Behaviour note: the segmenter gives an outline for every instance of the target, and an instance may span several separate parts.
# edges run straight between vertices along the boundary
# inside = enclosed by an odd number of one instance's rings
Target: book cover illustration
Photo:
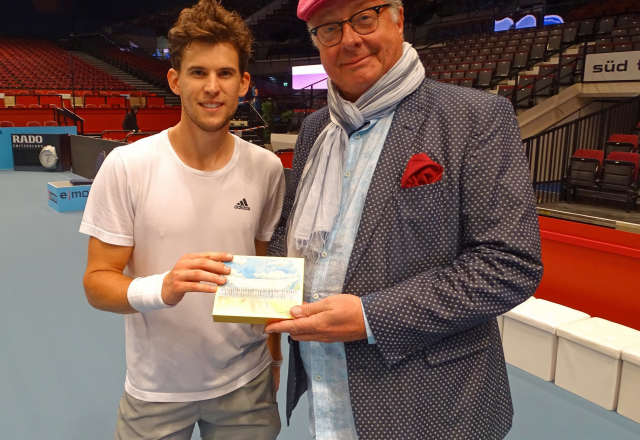
[[[232,270],[226,277],[227,281],[224,285],[219,286],[216,294],[213,311],[213,321],[218,322],[229,322],[255,324],[263,324],[292,318],[289,311],[293,306],[302,304],[303,294],[304,268],[304,259],[297,258],[262,257],[246,256],[234,256],[233,261],[224,263]]]

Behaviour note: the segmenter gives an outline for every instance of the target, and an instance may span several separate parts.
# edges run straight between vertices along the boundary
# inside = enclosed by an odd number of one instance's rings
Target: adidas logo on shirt
[[[236,204],[234,208],[236,209],[240,209],[249,211],[250,209],[246,201],[247,200],[243,198],[241,201]]]

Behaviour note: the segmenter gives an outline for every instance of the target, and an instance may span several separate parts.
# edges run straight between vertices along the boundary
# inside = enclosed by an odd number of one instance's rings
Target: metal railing
[[[66,108],[54,108],[55,120],[59,126],[65,125],[66,126],[70,125],[69,122],[77,128],[77,133],[80,135],[84,135],[84,119],[76,114],[70,110]]]
[[[633,134],[640,119],[640,95],[615,104],[608,108],[548,130],[523,140],[525,149],[530,165],[530,171],[536,197],[538,204],[550,203],[564,200],[563,180],[566,173],[570,158],[577,149],[604,150],[606,142],[612,134]]]

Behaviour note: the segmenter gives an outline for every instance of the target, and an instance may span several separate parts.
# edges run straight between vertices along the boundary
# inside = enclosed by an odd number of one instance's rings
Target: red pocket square
[[[401,181],[401,188],[409,188],[434,183],[439,181],[442,179],[443,167],[439,164],[430,159],[428,155],[424,153],[420,153],[412,156],[409,161]]]

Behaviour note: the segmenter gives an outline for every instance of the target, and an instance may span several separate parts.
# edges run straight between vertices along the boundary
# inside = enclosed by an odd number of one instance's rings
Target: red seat
[[[34,109],[42,108],[42,106],[38,104],[30,104],[27,108]]]
[[[20,91],[19,90],[18,95],[30,95],[30,92],[28,91],[22,90],[24,91]]]
[[[294,153],[294,149],[283,149],[275,152],[275,153],[280,159],[283,165],[283,168],[292,169],[292,165]]]
[[[630,162],[634,164],[634,172],[632,177],[634,182],[638,182],[638,175],[640,163],[640,154],[635,153],[611,152],[607,158],[607,162]]]
[[[37,127],[41,126],[41,123],[37,121],[30,121],[28,122],[27,123],[27,127]]]
[[[607,142],[616,143],[628,143],[633,145],[633,151],[636,151],[638,147],[638,137],[635,135],[630,135],[615,134],[611,135]]]
[[[14,124],[10,121],[0,121],[0,127],[14,127]]]
[[[148,107],[149,108],[153,108],[157,109],[162,107],[161,106],[156,104],[153,104]]]
[[[112,107],[108,104],[100,104],[99,107],[101,109],[105,109],[110,108]]]
[[[573,157],[589,158],[598,160],[601,166],[604,159],[604,151],[600,150],[596,150],[578,149],[573,155]]]
[[[27,107],[25,105],[21,104],[17,104],[13,107],[17,109],[19,108],[20,109],[26,109]]]
[[[87,108],[99,108],[96,105],[92,104],[88,104],[84,107]]]
[[[58,126],[58,123],[55,121],[45,121],[44,126]]]

